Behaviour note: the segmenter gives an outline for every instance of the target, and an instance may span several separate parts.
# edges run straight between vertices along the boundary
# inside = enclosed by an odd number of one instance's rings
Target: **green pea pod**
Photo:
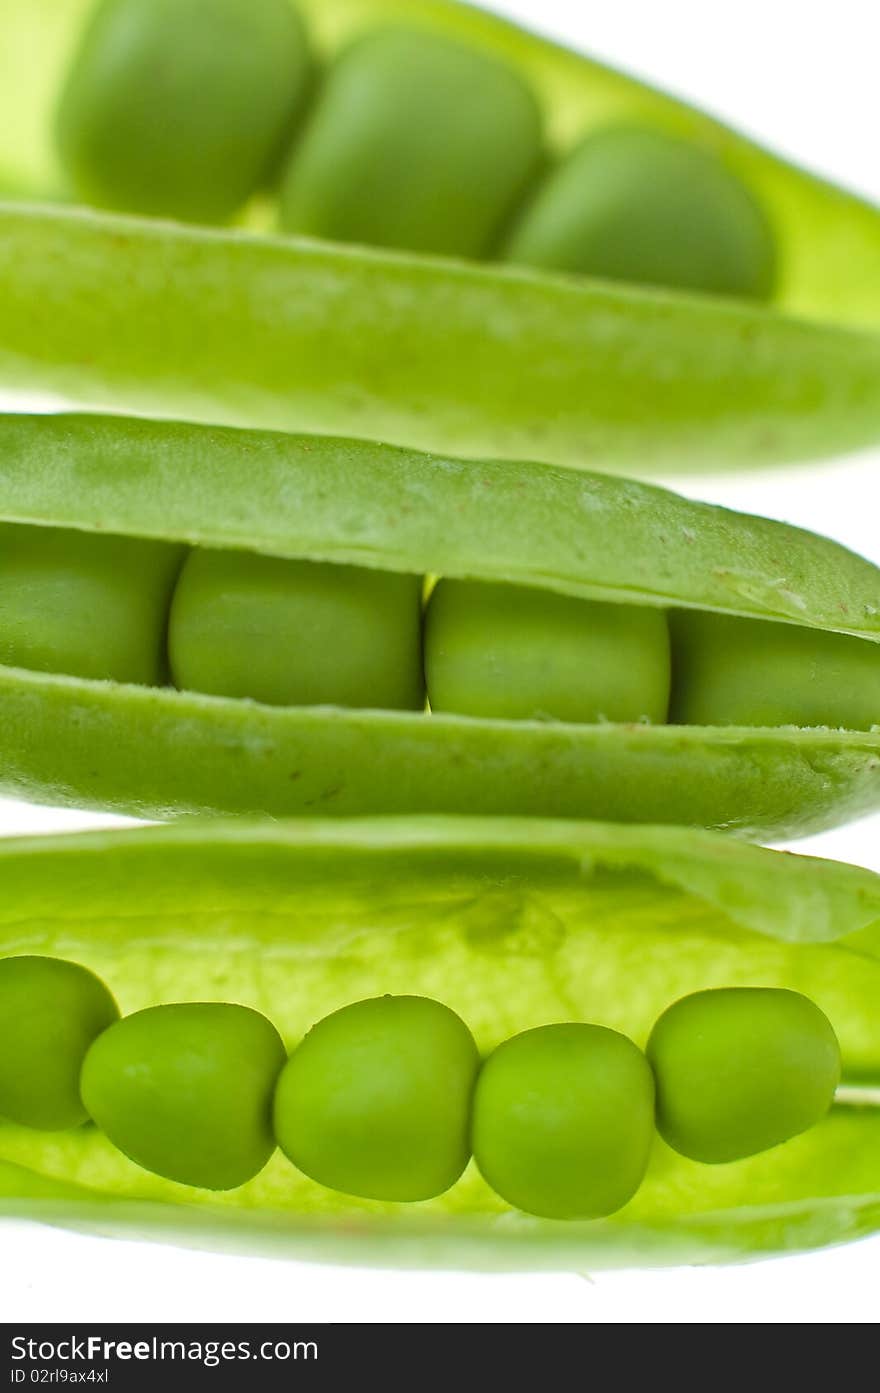
[[[178,226],[100,214],[7,204],[0,207],[0,386],[55,391],[86,405],[242,425],[351,434],[462,454],[534,457],[565,465],[642,473],[762,465],[856,449],[880,441],[880,338],[853,329],[801,322],[745,305],[632,290],[536,273]]]
[[[696,109],[625,74],[537,36],[476,7],[447,0],[295,0],[319,56],[329,60],[354,39],[384,26],[400,24],[476,49],[516,72],[537,96],[552,152],[564,153],[591,131],[611,124],[636,123],[700,143],[723,160],[765,206],[778,239],[784,270],[778,294],[784,308],[822,318],[876,325],[880,319],[880,225],[877,210],[852,195],[791,165]],[[60,191],[61,182],[53,146],[52,117],[64,75],[95,0],[45,0],[37,7],[28,0],[8,0],[3,14],[3,80],[0,84],[0,183],[44,197]]]
[[[786,525],[696,503],[649,485],[530,463],[454,460],[371,443],[122,418],[65,416],[0,418],[0,520],[411,573],[511,583],[594,600],[735,614],[880,641],[880,571],[838,544]],[[805,834],[880,807],[880,732],[822,728],[570,723],[320,706],[275,706],[221,696],[0,667],[0,788],[30,799],[164,817],[179,813],[346,815],[435,812],[560,816],[699,825],[767,838]],[[864,681],[874,683],[874,648],[865,645]]]
[[[829,1017],[842,1046],[843,1082],[833,1111],[811,1131],[748,1160],[710,1167],[682,1158],[656,1139],[645,1184],[615,1217],[594,1222],[533,1220],[510,1209],[482,1181],[473,1164],[446,1195],[414,1206],[348,1198],[308,1180],[277,1153],[256,1179],[221,1196],[160,1179],[127,1160],[93,1127],[53,1135],[0,1123],[0,1213],[68,1227],[223,1248],[363,1263],[508,1269],[597,1267],[730,1261],[855,1239],[880,1228],[880,965],[880,878],[857,868],[745,846],[711,834],[659,828],[481,819],[381,819],[328,823],[199,824],[0,842],[0,954],[38,953],[70,958],[102,976],[126,1013],[174,999],[234,1001],[266,1013],[291,1048],[315,1021],[351,1002],[386,993],[430,995],[461,1015],[484,1053],[515,1032],[556,1021],[585,1020],[621,1031],[643,1046],[657,1015],[683,994],[715,986],[790,986],[809,995]]]
[[[173,225],[13,203],[0,209],[0,383],[62,392],[86,404],[246,425],[347,433],[458,453],[541,457],[556,463],[640,472],[772,463],[859,448],[880,439],[880,242],[880,218],[875,208],[771,155],[708,117],[636,81],[468,6],[437,0],[306,0],[301,11],[321,56],[378,26],[399,21],[459,41],[517,71],[538,96],[550,143],[561,153],[590,131],[623,122],[689,141],[719,160],[765,208],[777,245],[779,269],[773,309],[510,268],[234,233],[210,233]],[[2,24],[0,103],[0,189],[45,199],[61,192],[50,143],[51,111],[91,0],[9,0]]]

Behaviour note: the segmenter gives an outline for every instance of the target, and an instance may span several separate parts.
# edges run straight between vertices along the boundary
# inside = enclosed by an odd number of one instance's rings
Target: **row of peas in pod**
[[[345,565],[199,548],[55,528],[3,523],[0,527],[0,663],[83,678],[178,688],[275,705],[424,710],[489,718],[583,723],[648,721],[700,725],[810,726],[869,730],[880,712],[880,654],[869,640],[789,624],[688,610],[673,611],[570,597],[547,590],[491,582],[442,579],[431,585],[422,577]]]
[[[199,1002],[153,1006],[122,1018],[107,986],[83,966],[63,959],[21,955],[0,960],[0,1113],[22,1126],[56,1131],[94,1121],[110,1142],[138,1165],[171,1180],[210,1190],[233,1189],[256,1176],[277,1146],[302,1173],[328,1188],[364,1198],[396,1202],[427,1200],[455,1185],[472,1156],[485,1181],[506,1203],[529,1214],[552,1219],[591,1219],[615,1212],[635,1194],[647,1170],[656,1125],[668,1145],[698,1162],[723,1164],[778,1145],[820,1122],[832,1103],[840,1075],[840,1051],[831,1023],[813,1002],[791,990],[757,988],[713,989],[683,997],[657,1020],[644,1053],[623,1033],[583,1022],[539,1026],[504,1041],[483,1060],[466,1024],[448,1006],[421,996],[383,996],[346,1005],[315,1024],[290,1055],[268,1018],[244,1005]]]
[[[303,22],[288,0],[100,0],[87,27],[61,93],[57,115],[57,145],[75,195],[100,206],[194,221],[226,221],[262,188],[277,190],[281,229],[334,240],[510,262],[697,291],[767,299],[777,279],[776,239],[761,204],[712,149],[647,126],[613,124],[596,130],[561,156],[552,156],[539,102],[522,77],[496,56],[415,26],[379,27],[354,39],[321,72]]]

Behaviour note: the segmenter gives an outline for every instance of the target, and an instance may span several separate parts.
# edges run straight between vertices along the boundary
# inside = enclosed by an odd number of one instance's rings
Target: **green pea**
[[[426,612],[425,663],[431,709],[481,717],[558,720],[577,723],[665,721],[670,683],[669,641],[665,614],[661,610],[588,601],[531,588],[480,582],[441,580],[434,589]]]
[[[512,233],[506,249],[508,260],[617,280],[767,300],[773,291],[776,273],[775,239],[764,212],[746,187],[710,150],[656,130],[615,126],[593,133],[543,182]]]
[[[625,1035],[599,1026],[575,1023],[550,1025],[529,1030],[502,1043],[484,1063],[474,1095],[472,1137],[474,1157],[484,1179],[508,1203],[530,1214],[550,1219],[590,1219],[610,1214],[625,1205],[639,1187],[647,1166],[653,1135],[654,1083],[645,1057]]]
[[[118,1007],[107,988],[94,974],[74,962],[48,957],[25,955],[0,959],[0,1114],[28,1128],[51,1131],[77,1127],[88,1118],[80,1097],[80,1070],[87,1051],[93,1040],[119,1017]]]
[[[828,1113],[840,1075],[840,1051],[833,1028],[824,1013],[811,1001],[795,991],[779,989],[735,988],[705,990],[682,998],[665,1011],[654,1026],[646,1051],[657,1081],[657,1127],[671,1148],[705,1164],[730,1162],[764,1151],[814,1126]]]
[[[541,147],[540,116],[535,99],[513,71],[489,55],[439,36],[402,28],[377,31],[352,44],[331,67],[304,136],[293,152],[281,190],[281,222],[286,230],[338,240],[464,256],[487,255],[502,225],[538,168]]]
[[[420,644],[422,583],[419,577],[341,565],[289,560],[246,553],[197,549],[187,559],[174,597],[169,624],[169,655],[174,682],[181,688],[280,705],[334,704],[351,708],[418,709],[425,703]]]
[[[456,1182],[469,1160],[469,1106],[479,1063],[477,1048],[467,1027],[453,1011],[432,999],[410,996],[386,996],[354,1003],[326,1017],[313,1027],[291,1056],[279,1080],[273,1115],[279,1146],[299,1170],[328,1188],[367,1198],[392,1201],[419,1201],[440,1195]]]
[[[97,6],[67,77],[57,114],[57,139],[62,161],[79,197],[100,206],[191,221],[226,221],[268,175],[306,95],[311,67],[303,26],[289,0],[105,0]]]
[[[678,724],[715,725],[828,727],[867,730],[880,723],[880,647],[869,640],[790,624],[681,610],[670,615],[674,676],[670,719]]]
[[[53,528],[0,524],[0,660],[4,665],[90,678],[153,685],[162,682],[165,672],[165,630],[168,607],[182,552],[177,546],[130,538]]]
[[[287,1053],[275,1027],[256,1010],[233,1004],[203,1002],[154,1006],[121,1019],[94,1042],[86,1057],[81,1076],[82,1099],[90,1115],[114,1145],[138,1165],[167,1179],[212,1190],[229,1190],[245,1183],[263,1168],[275,1147],[271,1126],[271,1097]]]

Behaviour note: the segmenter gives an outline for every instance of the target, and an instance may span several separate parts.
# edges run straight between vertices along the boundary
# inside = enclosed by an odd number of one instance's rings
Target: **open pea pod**
[[[748,1160],[712,1166],[683,1159],[656,1138],[646,1179],[634,1199],[614,1217],[599,1221],[541,1221],[513,1211],[494,1195],[473,1167],[442,1197],[410,1206],[347,1198],[306,1179],[277,1152],[257,1178],[223,1196],[160,1179],[125,1159],[93,1126],[51,1135],[0,1122],[0,1213],[85,1230],[251,1252],[387,1265],[567,1269],[731,1261],[852,1240],[880,1229],[880,965],[880,879],[859,868],[752,848],[706,833],[660,828],[482,819],[421,819],[281,824],[200,824],[1,842],[0,956],[34,953],[75,960],[104,978],[125,1013],[169,1001],[235,1001],[266,1013],[291,1048],[320,1017],[350,1002],[387,993],[428,995],[459,1012],[484,1052],[520,1030],[557,1021],[589,1021],[620,1030],[643,1046],[656,1017],[681,995],[713,986],[790,987],[809,996],[828,1014],[841,1043],[844,1073],[834,1109],[811,1131]]]
[[[654,486],[526,462],[464,461],[363,442],[121,418],[59,415],[0,417],[0,520],[86,536],[110,533],[124,544],[167,543],[175,567],[183,546],[359,566],[364,577],[378,572],[488,581],[617,605],[779,621],[779,640],[794,632],[826,641],[833,630],[855,636],[859,668],[839,679],[849,698],[864,683],[871,726],[880,634],[880,573],[875,566],[827,539],[785,525],[689,501]],[[36,665],[0,667],[0,788],[23,798],[161,817],[200,812],[313,816],[427,812],[538,815],[697,825],[768,838],[805,834],[880,807],[880,734],[876,729],[625,723],[518,719],[344,705],[272,704],[162,685],[162,675],[118,681],[68,676],[52,665],[51,650]],[[2,652],[21,638],[22,617],[6,599]],[[141,609],[114,619],[135,651]],[[87,607],[85,650],[110,619]],[[167,581],[151,621],[160,638],[166,631]],[[281,643],[256,615],[262,652]],[[42,611],[30,612],[33,629],[43,627]],[[140,605],[138,561],[131,588]],[[16,585],[15,562],[2,585]]]
[[[877,209],[848,192],[793,166],[699,110],[604,64],[542,38],[473,5],[447,0],[294,0],[319,61],[326,64],[355,39],[397,24],[483,52],[517,73],[537,97],[547,141],[554,155],[564,153],[591,131],[611,124],[636,123],[699,142],[719,156],[753,191],[767,209],[779,247],[780,275],[776,300],[786,309],[824,319],[878,326],[880,321],[880,216]],[[8,0],[3,17],[2,76],[0,84],[0,166],[8,186],[41,198],[63,193],[64,181],[58,167],[52,122],[67,68],[95,0],[44,0],[38,7],[25,0]]]
[[[593,129],[628,122],[694,142],[720,160],[753,193],[769,219],[778,265],[772,309],[534,271],[311,241],[188,229],[173,224],[13,202],[0,209],[0,385],[59,391],[82,403],[237,424],[351,434],[460,453],[540,457],[558,463],[634,472],[767,463],[858,448],[880,440],[880,215],[867,203],[791,166],[680,102],[468,6],[425,0],[309,0],[300,7],[320,56],[330,58],[353,38],[397,21],[465,44],[517,72],[538,97],[550,147],[562,153]],[[50,137],[51,115],[66,66],[89,7],[88,0],[10,1],[4,14],[0,52],[0,189],[42,200],[62,191]]]

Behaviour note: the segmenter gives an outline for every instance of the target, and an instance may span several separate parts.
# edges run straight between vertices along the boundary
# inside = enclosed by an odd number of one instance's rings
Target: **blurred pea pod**
[[[462,453],[541,457],[558,463],[634,472],[768,463],[858,448],[880,439],[880,347],[873,331],[880,320],[880,219],[875,208],[773,156],[684,104],[470,7],[427,0],[307,0],[299,6],[311,46],[332,77],[317,93],[332,109],[306,122],[305,146],[295,143],[282,197],[289,228],[343,238],[415,246],[415,251],[385,252],[321,242],[219,232],[13,202],[0,212],[0,385],[61,391],[84,403],[239,424],[343,433]],[[341,58],[396,25],[431,44],[451,44],[476,63],[489,62],[509,101],[508,80],[522,83],[537,105],[544,174],[532,199],[529,156],[510,166],[489,149],[484,172],[473,140],[449,129],[458,151],[394,149],[384,134],[434,138],[443,120],[381,118],[377,145],[389,164],[378,171],[396,197],[383,199],[334,187],[334,168],[362,170],[368,162],[351,144],[347,114],[361,87],[346,88]],[[683,189],[699,189],[741,228],[724,255],[729,269],[703,286],[772,298],[772,308],[532,270],[437,259],[426,250],[509,257],[565,270],[584,268],[571,251],[571,189],[581,189],[581,163],[605,187],[608,173],[647,160]],[[87,0],[53,0],[38,7],[12,0],[3,19],[0,186],[32,198],[65,197],[52,143],[53,113],[91,6]],[[479,203],[497,178],[502,200],[531,201],[511,234],[484,238]],[[428,170],[471,189],[460,219],[453,199],[428,188],[406,213],[400,194],[399,169],[420,181]],[[599,253],[585,265],[601,274],[653,279],[605,252],[624,243],[601,217],[584,234]],[[690,218],[687,238],[678,237],[679,211],[660,198],[656,210],[670,225],[659,239],[674,261],[695,238],[683,285],[706,250]],[[123,108],[111,124],[115,134],[142,94],[122,82]],[[359,225],[381,205],[402,228]],[[488,100],[489,81],[464,84],[469,100]],[[244,221],[266,231],[265,200]],[[383,67],[368,90],[384,97]],[[704,235],[711,245],[715,214],[708,214]],[[631,175],[636,205],[644,181]],[[384,57],[391,73],[408,67]],[[419,101],[431,83],[413,84]],[[580,162],[566,175],[566,155]]]
[[[484,1053],[515,1032],[563,1019],[596,1021],[644,1043],[658,1014],[683,994],[716,986],[781,986],[807,993],[828,1015],[841,1043],[844,1076],[833,1111],[811,1131],[748,1160],[710,1167],[685,1159],[656,1139],[646,1180],[635,1198],[613,1219],[562,1223],[512,1213],[470,1167],[447,1194],[417,1206],[353,1199],[323,1188],[292,1169],[278,1152],[256,1179],[225,1195],[190,1189],[146,1172],[122,1156],[93,1126],[51,1135],[0,1122],[0,1213],[78,1229],[252,1252],[388,1265],[566,1269],[729,1261],[855,1239],[880,1228],[880,1038],[877,1024],[880,881],[861,869],[748,847],[708,833],[556,822],[425,818],[308,824],[198,824],[0,843],[0,954],[46,954],[76,960],[108,981],[125,1014],[168,1000],[233,1000],[269,1015],[291,1048],[317,1018],[363,997],[404,991],[439,998],[466,1019]]]
[[[653,486],[531,463],[462,461],[363,442],[121,418],[60,415],[0,418],[0,788],[19,797],[157,816],[205,812],[310,816],[421,812],[541,815],[699,825],[765,838],[804,834],[880,807],[880,571],[870,563],[814,533],[689,501]],[[421,578],[437,578],[422,636],[419,617]],[[438,612],[434,598],[455,585],[454,602]],[[431,711],[424,710],[423,643]],[[684,724],[690,704],[704,724]],[[711,619],[726,626],[714,643]]]

